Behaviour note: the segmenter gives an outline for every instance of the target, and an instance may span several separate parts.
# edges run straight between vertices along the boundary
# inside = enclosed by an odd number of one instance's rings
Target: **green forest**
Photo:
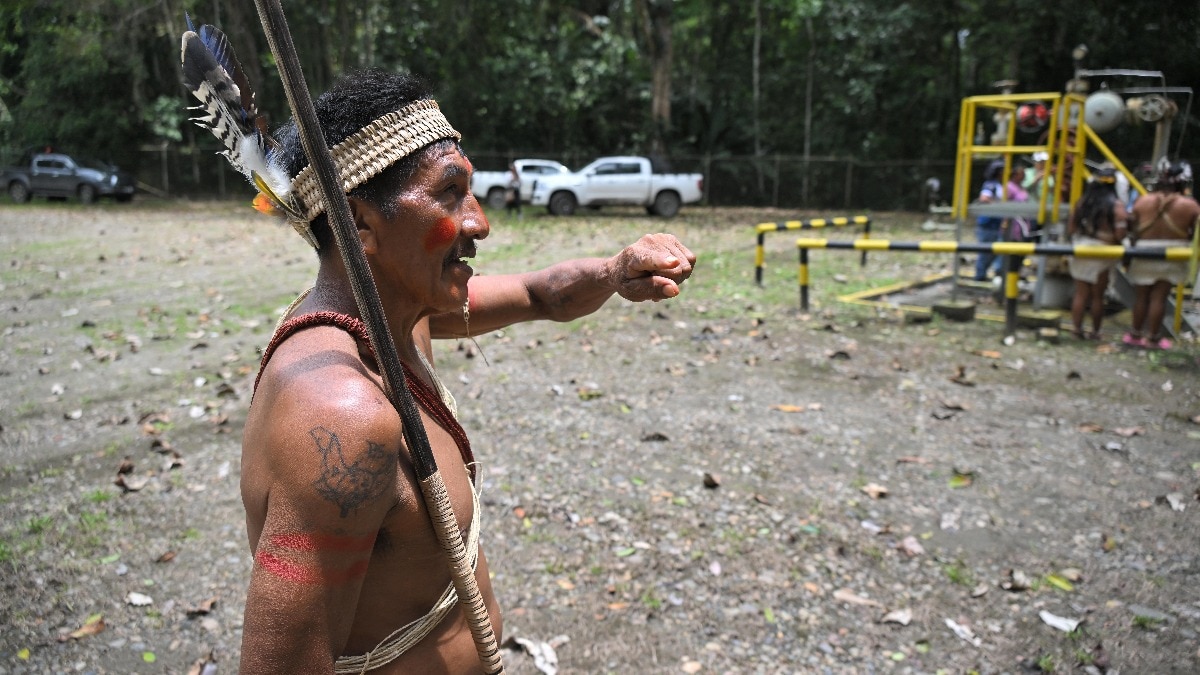
[[[482,168],[495,168],[515,156],[554,157],[576,168],[598,154],[648,154],[680,170],[724,171],[710,182],[713,200],[724,203],[767,203],[799,188],[782,173],[798,161],[818,163],[813,182],[829,184],[829,201],[850,193],[852,162],[866,168],[852,177],[859,202],[882,207],[865,196],[877,191],[896,202],[896,186],[951,172],[962,97],[997,92],[996,82],[1014,79],[1017,92],[1060,92],[1077,67],[1161,70],[1167,85],[1183,88],[1200,83],[1200,5],[1196,1],[1055,3],[1042,0],[912,0],[908,2],[793,0],[386,0],[285,0],[283,4],[310,88],[318,94],[345,70],[375,66],[417,73],[434,84],[443,110],[464,136],[464,146]],[[272,127],[287,120],[286,100],[253,3],[243,0],[5,0],[0,6],[0,147],[9,161],[28,146],[72,147],[136,170],[145,182],[169,182],[172,193],[212,189],[215,143],[187,121],[190,100],[180,80],[180,39],[188,12],[196,23],[212,23],[229,35]],[[1200,147],[1197,107],[1181,96],[1170,155],[1192,159]],[[1153,127],[1127,125],[1104,138],[1131,165],[1148,158]],[[1076,64],[1071,51],[1086,44],[1087,56]]]

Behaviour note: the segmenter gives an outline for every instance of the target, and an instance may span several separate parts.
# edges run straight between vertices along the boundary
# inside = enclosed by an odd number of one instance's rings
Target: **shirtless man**
[[[323,213],[309,213],[308,229],[318,246],[319,266],[314,288],[291,309],[266,351],[244,432],[241,487],[254,566],[246,602],[241,673],[361,672],[398,673],[469,673],[481,670],[471,636],[458,603],[433,611],[450,587],[450,574],[428,518],[397,415],[385,396],[343,265]],[[455,419],[453,400],[440,384],[432,367],[431,338],[470,335],[533,319],[571,320],[597,310],[614,292],[635,302],[676,297],[696,258],[672,235],[648,235],[611,258],[566,261],[540,271],[515,275],[475,277],[467,262],[490,227],[470,189],[471,165],[437,106],[418,103],[429,96],[417,81],[406,76],[370,71],[349,76],[317,100],[317,114],[328,143],[341,149],[342,163],[402,138],[416,138],[378,174],[347,191],[352,213],[395,343],[465,539],[478,537],[472,458],[468,440]],[[499,641],[503,625],[479,545],[475,575]],[[306,163],[294,130],[281,138],[288,175],[295,176]],[[394,632],[427,616],[427,628],[397,636]],[[379,130],[359,130],[393,112]]]
[[[1130,234],[1138,246],[1190,246],[1200,213],[1200,207],[1194,199],[1185,194],[1191,182],[1191,167],[1184,163],[1174,163],[1162,170],[1156,182],[1154,191],[1139,198],[1134,204],[1131,217]],[[1132,331],[1124,336],[1124,342],[1132,346],[1167,349],[1173,346],[1169,339],[1161,335],[1166,297],[1174,285],[1185,281],[1188,270],[1188,262],[1135,258],[1130,262],[1128,276],[1135,289],[1135,301],[1132,310]]]

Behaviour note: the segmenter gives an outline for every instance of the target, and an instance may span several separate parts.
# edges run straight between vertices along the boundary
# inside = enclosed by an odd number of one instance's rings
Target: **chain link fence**
[[[873,161],[852,157],[826,156],[805,158],[795,155],[738,156],[734,155],[681,155],[654,162],[660,172],[699,173],[704,176],[704,204],[716,206],[744,206],[800,209],[925,211],[931,199],[925,184],[930,177],[937,178],[946,189],[952,184],[954,161],[912,160]],[[164,198],[253,198],[253,189],[212,147],[181,144],[143,145],[135,173],[140,191]],[[536,158],[556,160],[575,170],[596,158],[575,153],[506,153],[468,150],[477,170],[505,170],[512,159]],[[15,148],[1,148],[0,159],[5,166],[16,162],[24,150]]]

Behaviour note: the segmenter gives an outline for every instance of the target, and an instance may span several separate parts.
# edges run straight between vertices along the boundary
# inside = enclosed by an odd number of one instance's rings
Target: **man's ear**
[[[369,255],[376,253],[379,247],[378,232],[383,220],[382,214],[371,204],[357,197],[347,196],[352,216],[364,254]]]

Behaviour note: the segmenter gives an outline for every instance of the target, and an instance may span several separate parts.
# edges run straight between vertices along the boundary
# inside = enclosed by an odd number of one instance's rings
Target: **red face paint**
[[[276,535],[270,537],[270,544],[277,548],[290,550],[316,552],[320,551],[335,552],[367,552],[373,548],[375,536],[371,535],[356,537],[321,534],[305,534],[293,533]]]
[[[429,231],[424,240],[424,249],[428,253],[448,245],[457,237],[458,232],[457,227],[453,220],[448,217],[445,217],[438,220],[431,230]]]
[[[296,583],[327,585],[331,586],[344,584],[365,576],[368,566],[368,561],[360,561],[342,569],[324,569],[316,566],[299,564],[279,557],[265,551],[259,553],[256,557],[257,561],[265,571],[279,578]]]

